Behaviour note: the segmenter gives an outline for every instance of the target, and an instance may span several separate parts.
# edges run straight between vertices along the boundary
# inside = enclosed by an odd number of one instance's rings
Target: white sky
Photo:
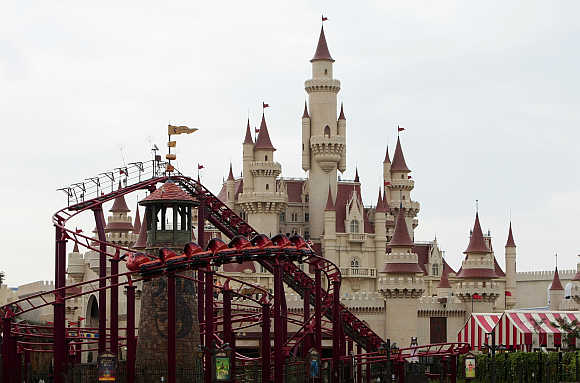
[[[365,203],[374,205],[381,180],[385,146],[395,144],[397,123],[406,128],[402,138],[405,155],[417,185],[412,197],[422,203],[416,240],[438,239],[451,265],[459,266],[473,224],[475,199],[479,199],[483,230],[491,229],[497,257],[502,265],[510,208],[518,251],[518,270],[553,269],[555,251],[561,268],[574,268],[580,251],[579,238],[580,201],[579,120],[580,56],[578,48],[580,3],[575,1],[348,1],[293,1],[197,2],[113,2],[35,1],[4,2],[0,10],[0,113],[4,178],[0,193],[2,254],[0,264],[10,286],[42,279],[53,280],[54,234],[50,216],[66,202],[63,194],[54,190],[122,164],[121,147],[127,162],[148,159],[151,141],[164,147],[167,121],[200,127],[200,132],[178,139],[179,168],[190,175],[198,161],[205,165],[201,180],[216,193],[232,159],[236,176],[240,174],[242,141],[248,111],[253,125],[258,125],[262,100],[270,104],[266,117],[278,160],[283,166],[283,176],[302,176],[300,152],[301,117],[305,96],[303,82],[310,77],[310,63],[317,41],[322,11],[329,19],[325,26],[330,52],[336,60],[334,74],[343,83],[338,101],[344,101],[347,124],[348,169],[343,178],[352,178],[358,164]],[[93,227],[87,218],[85,232]],[[136,196],[127,201],[134,208]]]

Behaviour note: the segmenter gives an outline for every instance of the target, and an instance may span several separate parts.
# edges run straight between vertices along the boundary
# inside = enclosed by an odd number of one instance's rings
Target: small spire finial
[[[476,202],[476,213],[478,213],[479,206],[479,202],[477,198],[475,202]]]

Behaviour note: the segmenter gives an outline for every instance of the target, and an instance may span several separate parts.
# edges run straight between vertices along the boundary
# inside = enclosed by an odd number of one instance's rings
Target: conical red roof
[[[391,163],[390,157],[389,155],[388,146],[387,146],[384,162],[382,163]]]
[[[252,144],[254,143],[252,138],[250,125],[249,120],[249,118],[248,118],[246,131],[245,138],[243,144]]]
[[[573,278],[572,280],[575,281],[580,281],[580,271],[577,271],[577,272]]]
[[[507,241],[505,247],[516,247],[513,237],[512,230],[511,221],[509,227],[509,232]]]
[[[473,229],[468,247],[463,253],[489,253],[490,251],[487,246],[484,239],[479,220],[478,214],[477,212]]]
[[[228,181],[232,180],[233,182],[234,178],[232,168],[232,164],[230,161],[229,174],[227,179]]]
[[[263,113],[259,132],[256,142],[255,149],[270,150],[276,150],[273,146],[271,142],[266,123],[264,114]]]
[[[142,204],[146,201],[194,201],[194,199],[182,189],[174,182],[172,180],[168,180],[160,187],[139,203]]]
[[[313,62],[319,60],[327,60],[333,62],[334,62],[330,54],[327,44],[324,32],[324,28],[322,26],[321,30],[317,47],[316,51],[313,58],[312,57],[311,62]]]
[[[138,249],[144,249],[146,248],[147,238],[147,223],[146,216],[144,216],[137,240],[133,248]]]
[[[302,118],[308,118],[310,117],[308,112],[307,105],[307,104],[305,100],[304,106],[304,110]]]
[[[448,279],[448,272],[446,269],[446,263],[444,262],[440,280],[438,286],[437,284],[437,288],[451,288],[451,286]]]
[[[346,120],[343,109],[343,104],[341,103],[340,115],[339,116],[338,120]]]
[[[383,200],[384,204],[385,212],[388,212],[389,208],[389,204],[388,203],[386,189],[385,190],[385,191],[383,195]]]
[[[331,190],[330,186],[329,184],[327,200],[325,211],[335,211],[335,206],[333,202]]]
[[[381,190],[379,187],[379,191],[378,198],[376,208],[376,212],[386,212],[386,208],[384,204],[384,200],[381,194]]]
[[[556,266],[552,283],[550,289],[549,288],[550,291],[555,290],[564,290],[564,289],[561,283],[558,271],[557,266]]]
[[[133,227],[133,231],[136,235],[137,234],[140,232],[141,226],[140,214],[138,205],[137,204],[136,209],[135,218]]]
[[[396,147],[391,167],[391,171],[410,172],[410,170],[407,166],[403,153],[400,141],[400,137],[399,139],[398,137]]]
[[[114,201],[113,205],[109,211],[112,212],[116,213],[125,212],[130,212],[130,210],[127,205],[126,201],[123,195],[119,195],[121,196],[116,197]],[[119,190],[121,187],[121,183],[119,180]]]
[[[408,227],[406,222],[404,208],[400,207],[395,226],[395,230],[390,242],[389,241],[389,246],[402,246],[400,247],[409,246],[413,246],[413,241],[412,241],[408,231]]]

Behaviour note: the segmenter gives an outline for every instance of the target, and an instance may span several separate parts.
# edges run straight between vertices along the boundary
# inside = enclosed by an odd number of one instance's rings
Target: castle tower
[[[391,176],[391,162],[388,149],[388,145],[387,147],[384,161],[383,162],[383,179],[385,187],[385,197],[387,201],[391,201],[392,199],[390,193],[391,193],[391,189],[392,188],[386,187],[390,185],[392,181]]]
[[[447,265],[445,262],[443,265],[443,269],[441,275],[440,280],[437,286],[437,296],[441,298],[449,298],[451,295],[452,289],[450,283],[449,284]]]
[[[329,186],[326,205],[324,211],[324,226],[323,239],[322,243],[325,257],[334,262],[337,260],[336,255],[337,244],[336,231],[336,209],[333,200],[332,192]]]
[[[287,195],[282,189],[276,179],[281,174],[281,165],[274,161],[274,148],[271,142],[264,114],[263,113],[258,137],[255,144],[252,143],[248,125],[243,148],[244,174],[244,190],[237,198],[248,219],[248,223],[262,233],[273,235],[279,232],[279,214],[287,208]]]
[[[418,323],[417,316],[418,302],[424,291],[424,284],[421,267],[419,267],[417,254],[413,252],[413,242],[410,237],[405,219],[406,214],[404,208],[400,207],[396,222],[394,235],[388,245],[391,250],[390,254],[387,254],[382,276],[379,279],[379,289],[386,299],[386,324],[387,332],[386,337],[397,343],[400,347],[409,343],[411,337],[418,337]],[[420,339],[418,343],[425,343],[426,340]]]
[[[340,81],[333,78],[333,60],[328,49],[323,28],[322,27],[315,55],[311,60],[312,66],[312,79],[305,81],[305,89],[309,96],[309,108],[304,112],[310,111],[308,119],[304,114],[302,119],[303,169],[308,172],[310,193],[309,200],[310,232],[313,239],[319,239],[323,230],[323,213],[327,198],[327,191],[329,185],[334,196],[337,192],[337,171],[345,172],[346,168],[346,120],[342,106],[340,115],[337,120],[337,95],[340,90]]]
[[[390,165],[390,183],[387,184],[388,190],[387,194],[390,198],[388,201],[392,216],[398,216],[398,206],[404,206],[406,213],[406,219],[408,230],[411,234],[411,238],[414,238],[413,230],[418,224],[416,217],[420,209],[420,203],[411,200],[411,192],[414,188],[414,182],[409,175],[411,171],[408,167],[405,160],[399,136],[398,137],[392,163],[388,165],[384,162],[384,172],[386,167]],[[388,154],[386,160],[388,159]]]
[[[572,289],[571,294],[577,306],[580,304],[580,262],[578,262],[577,265],[577,271],[575,275],[572,280]]]
[[[511,309],[515,306],[517,301],[516,294],[516,245],[513,236],[511,223],[510,221],[508,237],[505,247],[506,277],[506,306]]]
[[[146,238],[140,234],[136,247],[143,247],[142,241],[146,240],[146,253],[157,255],[160,248],[169,248],[180,253],[186,243],[190,242],[192,230],[191,221],[194,199],[170,179],[169,180],[139,203],[146,208],[141,234],[145,227]],[[167,367],[168,329],[167,316],[167,276],[143,281],[136,358],[136,368],[148,368],[159,371],[166,376],[164,371]],[[182,278],[176,278],[176,368],[195,369],[200,337],[195,286],[192,281]],[[187,271],[182,274],[193,278],[193,271]]]
[[[108,222],[105,231],[107,234],[108,241],[117,244],[125,246],[129,246],[135,241],[135,237],[133,233],[134,228],[131,217],[127,215],[130,211],[123,195],[115,198],[112,208],[108,211],[112,213],[108,218]],[[119,189],[121,188],[121,184],[119,181]]]
[[[478,213],[476,213],[475,221],[468,247],[464,252],[466,255],[462,263],[461,269],[456,276],[460,281],[456,286],[455,295],[464,302],[466,311],[472,312],[472,307],[474,312],[493,312],[494,301],[499,297],[500,293],[499,286],[492,280],[497,277],[495,270],[494,256],[486,244],[481,228]]]
[[[229,208],[233,210],[234,209],[235,199],[235,180],[233,174],[231,161],[230,163],[229,174],[227,179],[226,186],[226,204]]]
[[[556,265],[553,280],[550,287],[549,292],[549,310],[559,310],[564,298],[564,289],[561,283],[557,267]]]

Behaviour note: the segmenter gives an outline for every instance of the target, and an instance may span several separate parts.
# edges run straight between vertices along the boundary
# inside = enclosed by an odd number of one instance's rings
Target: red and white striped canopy
[[[516,310],[492,314],[484,313],[473,313],[464,326],[458,333],[458,341],[470,343],[472,349],[478,349],[487,343],[491,345],[491,334],[494,334],[496,345],[503,345],[509,348],[514,348],[518,349],[544,346],[549,348],[562,345],[565,331],[553,325],[559,319],[563,319],[569,322],[576,320],[580,323],[580,312],[576,311],[525,311]]]

